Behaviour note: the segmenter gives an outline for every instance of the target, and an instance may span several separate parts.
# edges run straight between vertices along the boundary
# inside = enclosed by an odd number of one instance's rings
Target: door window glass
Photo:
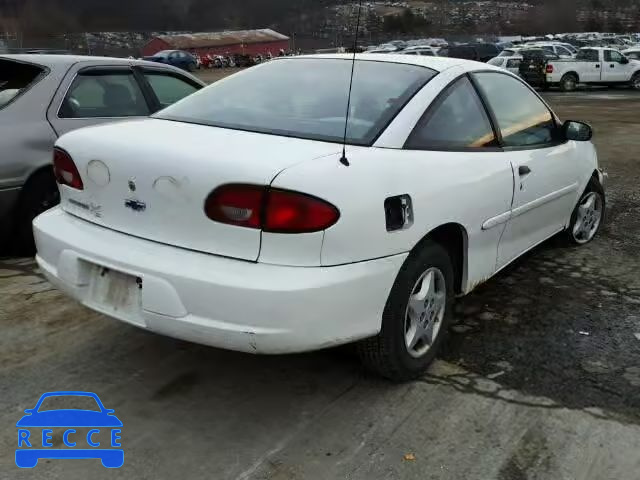
[[[104,73],[98,74],[81,74],[76,77],[61,107],[59,117],[64,118],[89,118],[145,116],[150,114],[149,109],[137,81],[132,73]]]
[[[512,68],[516,69],[519,68],[521,61],[518,59],[510,59],[507,64],[507,68]]]
[[[188,82],[175,76],[159,73],[145,72],[145,76],[149,82],[160,103],[163,108],[168,106],[199,90],[199,88]]]
[[[23,63],[15,62],[11,60],[4,59],[0,59],[0,108],[4,107],[14,100],[19,95],[33,84],[40,78],[44,71],[41,67],[34,65]]]
[[[587,61],[592,62],[598,62],[599,60],[598,50],[587,49],[585,50],[580,50],[576,58],[579,60]]]
[[[502,135],[504,146],[513,147],[540,146],[554,142],[557,127],[549,109],[529,88],[520,81],[507,75],[492,73],[476,73],[474,77],[493,111]]]
[[[434,150],[441,149],[457,149],[480,148],[497,146],[495,137],[492,127],[480,100],[468,77],[464,77],[451,86],[439,100],[427,110],[425,116],[420,120],[407,141],[406,148]]]
[[[619,52],[612,50],[605,50],[604,53],[604,57],[606,62],[615,62],[619,63],[622,61],[623,57]]]

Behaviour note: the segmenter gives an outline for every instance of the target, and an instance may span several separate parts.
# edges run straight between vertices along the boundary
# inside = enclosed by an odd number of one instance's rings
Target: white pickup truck
[[[596,47],[580,48],[575,60],[553,60],[548,62],[546,66],[546,81],[548,86],[559,86],[562,91],[572,91],[576,89],[578,84],[605,85],[628,85],[636,90],[640,90],[640,61],[629,59],[617,50],[609,48]]]

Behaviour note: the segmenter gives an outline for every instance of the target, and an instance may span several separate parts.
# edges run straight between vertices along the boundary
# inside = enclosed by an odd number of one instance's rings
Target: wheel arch
[[[41,175],[49,174],[54,178],[53,165],[50,163],[44,164],[37,167],[32,170],[27,177],[21,189],[20,195],[18,201],[19,204],[22,203],[26,195],[28,195],[28,190],[35,178]]]
[[[562,82],[562,78],[566,77],[567,75],[571,75],[575,77],[579,83],[580,79],[580,77],[578,73],[575,71],[570,71],[565,73],[564,73],[561,78],[561,80]]]
[[[418,242],[411,251],[410,255],[421,249],[426,242],[432,241],[439,244],[448,252],[451,259],[455,277],[454,284],[456,294],[460,294],[464,292],[467,280],[468,262],[468,236],[466,228],[462,225],[454,222],[450,222],[441,225],[433,229]]]

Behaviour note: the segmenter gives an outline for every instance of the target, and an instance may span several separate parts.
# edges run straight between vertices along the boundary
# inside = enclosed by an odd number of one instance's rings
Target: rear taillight
[[[83,183],[77,168],[70,155],[65,151],[55,147],[53,160],[54,168],[54,174],[57,182],[61,185],[65,185],[78,190],[83,190]]]
[[[307,233],[325,230],[337,222],[340,215],[338,209],[329,203],[316,197],[296,192],[252,185],[230,184],[218,188],[211,193],[205,203],[205,212],[208,218],[217,222],[238,226],[257,229],[273,233]]]
[[[548,74],[552,74],[554,72],[554,68],[553,65],[547,65],[546,68],[546,73]]]

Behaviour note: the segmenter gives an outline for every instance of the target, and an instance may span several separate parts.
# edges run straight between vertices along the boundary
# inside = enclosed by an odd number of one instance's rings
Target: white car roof
[[[426,67],[436,71],[441,72],[454,67],[464,67],[469,70],[472,70],[490,67],[492,69],[501,70],[496,67],[488,66],[487,64],[473,61],[446,57],[415,56],[392,53],[384,55],[365,53],[355,55],[357,60],[377,61],[382,62],[392,63],[411,64]],[[297,57],[285,57],[289,59],[294,58],[300,59],[309,58],[320,58],[350,60],[354,57],[352,54],[321,54],[317,55],[305,55]]]

